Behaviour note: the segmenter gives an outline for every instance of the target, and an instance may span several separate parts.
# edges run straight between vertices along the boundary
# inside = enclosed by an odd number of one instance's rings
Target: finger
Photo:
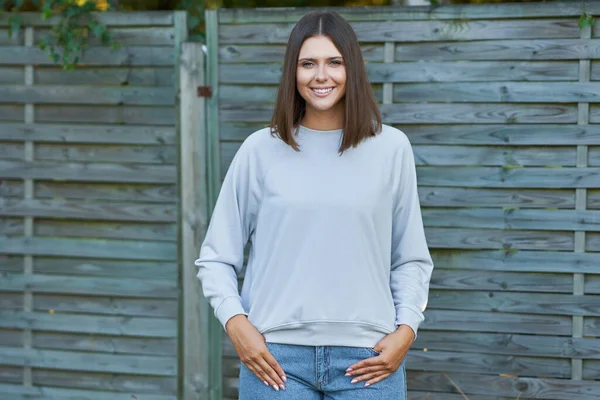
[[[369,380],[385,374],[388,372],[380,371],[376,371],[378,372],[375,372],[358,376],[353,379],[352,379],[351,383],[357,383],[363,381]]]
[[[350,366],[346,371],[349,372],[362,368],[377,365],[382,363],[382,357],[380,356],[374,356],[376,357],[371,357],[360,361]]]
[[[364,386],[366,387],[381,381],[382,380],[387,378],[392,374],[388,373],[386,373],[384,374],[379,376],[375,378],[371,379],[367,382],[366,382]]]
[[[269,378],[269,380],[273,382],[271,385],[277,392],[280,389],[286,390],[283,381],[277,373],[269,364],[265,359],[260,359],[258,362],[260,368],[266,373]]]
[[[285,373],[282,368],[277,361],[270,352],[266,355],[265,359],[269,365],[273,368],[282,381],[286,384],[287,380]]]
[[[263,370],[257,362],[249,362],[244,364],[249,368],[249,370],[254,373],[256,377],[260,380],[267,386],[274,388],[278,387],[274,381],[269,377],[268,373]]]
[[[358,376],[366,374],[380,371],[384,371],[387,372],[387,366],[383,364],[378,364],[380,365],[375,365],[357,369],[358,370],[353,370],[349,372],[347,372],[345,376]]]

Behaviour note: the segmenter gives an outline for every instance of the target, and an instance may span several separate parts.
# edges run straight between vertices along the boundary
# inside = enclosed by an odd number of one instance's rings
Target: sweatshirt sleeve
[[[255,226],[259,195],[259,187],[257,179],[257,163],[248,148],[248,143],[244,142],[233,159],[222,185],[199,256],[194,264],[200,268],[197,277],[201,281],[204,295],[208,300],[214,310],[215,315],[224,327],[229,319],[238,314],[247,314],[243,307],[238,288],[238,276],[242,270],[244,258],[244,248]]]
[[[406,324],[411,327],[416,337],[419,325],[424,319],[423,312],[427,306],[430,279],[433,268],[433,263],[426,242],[417,188],[416,169],[412,147],[406,137],[406,142],[396,159],[396,178],[395,183],[392,231],[391,273],[390,284],[396,311],[396,325]]]

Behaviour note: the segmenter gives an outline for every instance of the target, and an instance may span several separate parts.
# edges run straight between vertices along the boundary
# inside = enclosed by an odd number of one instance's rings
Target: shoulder
[[[237,153],[244,153],[249,155],[270,152],[280,145],[281,140],[276,136],[271,133],[271,127],[266,127],[252,133],[244,140]]]
[[[390,147],[396,150],[401,150],[412,147],[411,146],[409,139],[405,133],[399,129],[388,125],[382,124],[382,131],[378,134],[383,146]]]

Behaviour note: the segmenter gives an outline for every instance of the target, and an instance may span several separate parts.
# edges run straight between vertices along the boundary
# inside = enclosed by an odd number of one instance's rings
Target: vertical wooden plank
[[[206,184],[207,178],[205,152],[205,100],[197,95],[196,88],[205,84],[204,67],[204,57],[201,43],[183,43],[182,48],[180,72],[181,102],[180,108],[181,124],[181,169],[181,200],[182,214],[181,229],[182,233],[183,325],[183,400],[200,400],[209,398],[210,377],[209,372],[209,319],[211,315],[210,306],[202,294],[200,284],[196,277],[197,272],[194,264],[207,227],[208,219]]]
[[[33,274],[33,255],[26,254],[24,257],[24,271],[25,280]],[[34,105],[28,102],[24,109],[24,120],[25,124],[30,124],[34,123]],[[31,200],[34,196],[34,187],[32,179],[25,179],[24,184],[24,196],[25,200]],[[33,307],[33,293],[26,288],[24,292],[24,312],[31,312]],[[34,155],[34,146],[33,142],[28,140],[24,144],[24,157],[25,161],[33,161]],[[25,65],[25,86],[31,86],[34,84],[34,69],[33,65]],[[33,217],[24,217],[24,237],[33,237]],[[34,28],[30,26],[25,28],[25,46],[32,48],[34,43]],[[32,349],[32,333],[31,329],[25,329],[23,336],[23,346],[26,351]],[[32,387],[32,369],[28,366],[24,366],[23,383],[25,387]]]
[[[591,70],[590,59],[585,60],[580,60],[579,69],[579,82],[589,82]],[[580,381],[583,377],[583,360],[579,359],[572,359],[571,366],[571,379]],[[577,148],[576,166],[583,168],[587,167],[588,161],[588,146],[580,145]],[[579,338],[583,337],[584,321],[584,316],[573,316],[572,333],[572,337]],[[587,125],[589,121],[589,103],[578,103],[578,125]],[[574,252],[585,252],[585,231],[576,231],[574,234]],[[587,199],[587,189],[576,189],[576,196],[575,201],[576,210],[585,210]],[[573,295],[581,295],[584,293],[584,285],[585,283],[584,274],[576,273],[574,277]],[[589,40],[591,37],[591,27],[587,26],[581,30],[581,38]]]
[[[207,110],[206,114],[207,128],[206,152],[208,183],[207,187],[209,212],[212,213],[218,194],[220,184],[219,135],[219,105],[218,101],[219,95],[218,69],[219,63],[218,54],[218,10],[206,10],[205,16],[207,55],[207,81],[212,90],[212,95],[207,101]],[[210,319],[210,379],[211,383],[210,394],[210,400],[221,400],[223,391],[222,366],[222,328],[218,320],[213,315]]]
[[[384,46],[384,63],[393,63],[395,56],[395,46],[394,42],[386,42]],[[393,83],[387,82],[383,84],[383,104],[393,104]]]

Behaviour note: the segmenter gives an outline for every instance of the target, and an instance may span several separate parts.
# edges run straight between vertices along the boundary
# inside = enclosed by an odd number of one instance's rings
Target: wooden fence
[[[583,13],[600,16],[599,2],[571,2],[438,7],[434,9],[366,8],[336,10],[351,21],[362,44],[368,71],[386,123],[398,127],[409,136],[416,154],[419,188],[427,239],[436,263],[428,311],[418,339],[408,357],[408,382],[411,400],[488,400],[523,399],[588,400],[600,398],[600,285],[600,105],[600,26],[579,28],[578,21]],[[215,189],[243,139],[270,120],[287,37],[294,23],[309,10],[269,10],[220,10],[207,13],[208,75],[214,94],[207,110],[209,148],[219,149],[219,157],[208,158]],[[236,398],[239,364],[229,340],[223,338],[223,396]]]
[[[0,399],[87,400],[174,400],[180,398],[178,342],[180,279],[178,248],[179,215],[178,168],[178,64],[180,43],[185,39],[187,30],[185,13],[129,13],[100,15],[122,47],[115,52],[94,42],[76,71],[64,71],[52,63],[36,43],[48,33],[51,21],[42,21],[39,14],[25,14],[23,29],[10,40],[7,34],[8,16],[0,16]]]

